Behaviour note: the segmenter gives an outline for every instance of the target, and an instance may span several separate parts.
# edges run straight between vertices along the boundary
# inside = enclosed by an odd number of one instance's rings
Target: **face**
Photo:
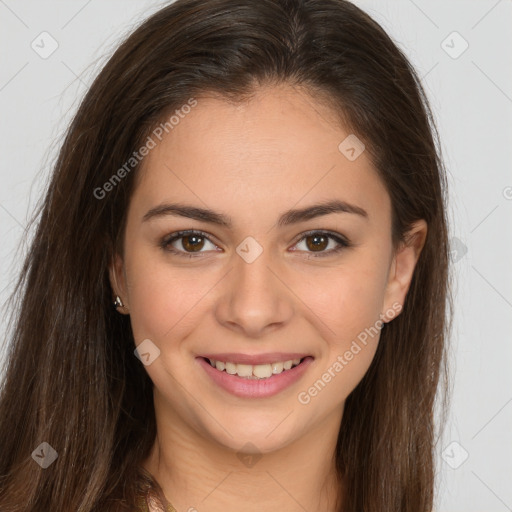
[[[205,440],[237,450],[249,440],[263,453],[278,449],[316,431],[327,422],[341,422],[344,401],[365,374],[375,354],[382,324],[399,314],[426,231],[424,221],[414,226],[414,243],[395,252],[391,240],[391,202],[385,188],[366,153],[338,147],[351,133],[336,123],[332,112],[298,89],[282,86],[262,89],[247,103],[234,105],[213,96],[197,98],[197,103],[146,156],[128,210],[123,256],[117,256],[110,268],[112,287],[125,303],[121,313],[129,314],[137,346],[144,341],[145,368],[154,384],[156,414]],[[220,369],[212,367],[206,358],[220,361]],[[331,208],[312,208],[331,203]]]

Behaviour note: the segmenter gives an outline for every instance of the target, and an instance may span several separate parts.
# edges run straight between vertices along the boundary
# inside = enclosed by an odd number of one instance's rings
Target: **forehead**
[[[174,124],[144,159],[136,193],[147,204],[171,199],[180,201],[184,197],[224,211],[231,202],[238,209],[243,204],[264,210],[276,205],[293,205],[312,201],[338,198],[359,204],[369,210],[382,210],[385,216],[390,208],[388,194],[368,156],[364,151],[353,161],[340,148],[340,143],[353,136],[340,122],[336,112],[303,91],[289,86],[260,88],[249,101],[233,103],[214,95],[196,97],[197,105],[174,118]]]

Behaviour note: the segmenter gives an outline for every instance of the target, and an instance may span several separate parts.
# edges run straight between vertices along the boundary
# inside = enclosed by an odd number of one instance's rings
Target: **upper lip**
[[[254,355],[235,353],[206,354],[201,356],[208,359],[216,361],[228,362],[252,365],[270,364],[276,362],[282,362],[295,359],[301,359],[309,356],[309,354],[299,353],[290,353],[276,352],[274,353],[270,353]]]

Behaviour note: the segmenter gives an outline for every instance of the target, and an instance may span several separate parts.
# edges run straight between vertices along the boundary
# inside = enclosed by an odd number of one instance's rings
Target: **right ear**
[[[114,295],[112,302],[114,302],[116,296],[119,296],[124,306],[117,308],[118,312],[125,314],[129,314],[129,308],[126,281],[126,276],[124,270],[124,263],[121,257],[117,252],[115,254],[109,265],[109,279]]]

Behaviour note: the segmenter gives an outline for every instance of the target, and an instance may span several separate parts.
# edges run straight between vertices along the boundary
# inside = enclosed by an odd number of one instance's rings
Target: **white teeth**
[[[282,362],[276,362],[278,363],[274,363],[270,366],[272,366],[272,373],[274,374],[278,374],[282,372],[284,368],[284,366]]]
[[[267,378],[271,376],[273,374],[271,365],[269,364],[263,364],[261,365],[255,365],[253,370],[252,372],[256,377],[261,378]]]
[[[220,371],[225,371],[231,375],[237,374],[238,376],[250,379],[264,379],[281,373],[286,370],[288,370],[300,363],[300,358],[296,358],[296,359],[268,364],[253,365],[243,364],[238,364],[230,362],[217,361],[209,359],[208,360],[213,367]]]
[[[236,372],[239,376],[244,377],[248,377],[252,375],[253,371],[253,367],[252,365],[242,364],[237,364],[237,370]]]
[[[229,362],[227,362],[225,363],[226,371],[228,374],[235,374],[237,370],[237,365],[234,364]]]

